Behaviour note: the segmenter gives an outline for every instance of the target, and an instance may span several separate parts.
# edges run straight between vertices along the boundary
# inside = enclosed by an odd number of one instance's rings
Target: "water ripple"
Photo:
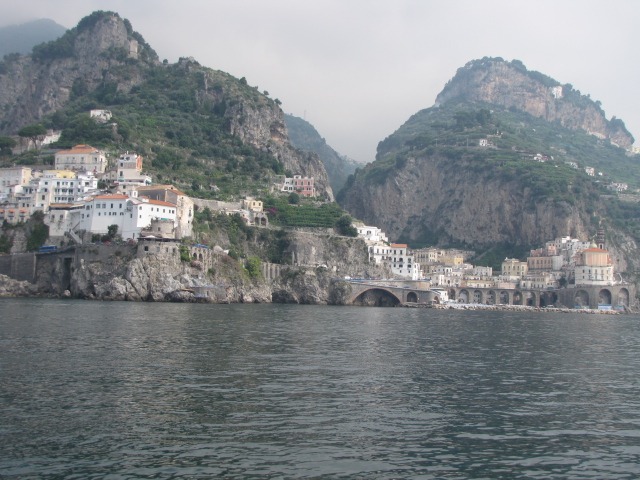
[[[0,473],[3,478],[315,478],[602,478],[627,479],[640,477],[640,386],[638,378],[640,337],[639,317],[610,317],[559,315],[530,316],[519,312],[467,312],[270,305],[183,305],[85,302],[2,299],[0,303]]]

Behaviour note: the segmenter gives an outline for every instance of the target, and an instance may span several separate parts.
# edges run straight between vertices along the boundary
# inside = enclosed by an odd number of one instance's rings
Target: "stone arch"
[[[470,303],[469,299],[470,297],[469,292],[465,289],[461,289],[458,296],[458,302],[463,303]]]
[[[522,292],[518,291],[515,291],[513,295],[513,305],[523,305],[523,297]]]
[[[525,292],[523,296],[524,298],[524,305],[531,307],[535,307],[539,306],[537,300],[536,294],[533,292]]]
[[[481,290],[474,290],[473,295],[473,303],[477,303],[479,304],[483,303],[483,294]]]
[[[589,306],[589,295],[587,291],[581,289],[576,292],[574,298],[574,304],[576,308],[588,308]]]
[[[496,302],[496,295],[494,290],[490,290],[487,292],[486,301],[485,303],[489,305],[494,305]]]
[[[386,307],[399,305],[401,302],[399,298],[387,290],[379,288],[373,288],[371,289],[367,289],[356,297],[353,302],[353,305]]]
[[[202,261],[203,259],[203,255],[201,252],[198,256],[199,260]]]
[[[610,290],[608,289],[602,289],[599,291],[598,298],[598,304],[601,305],[612,305],[612,295]]]
[[[543,292],[540,297],[540,307],[552,306],[556,304],[558,300],[558,297],[556,292]]]
[[[510,304],[509,297],[509,292],[503,290],[503,291],[500,292],[499,297],[499,303],[502,304],[506,305]]]
[[[407,298],[406,300],[407,302],[416,303],[418,302],[418,297],[416,293],[414,292],[410,292],[407,294]]]
[[[616,305],[619,306],[624,306],[628,307],[629,305],[629,292],[626,288],[622,288],[618,291]]]

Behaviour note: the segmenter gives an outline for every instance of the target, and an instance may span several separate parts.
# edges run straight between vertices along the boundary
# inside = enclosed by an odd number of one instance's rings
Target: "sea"
[[[640,477],[640,316],[613,315],[259,304],[229,305],[146,303],[35,299],[0,299],[0,479],[294,479],[634,479]]]

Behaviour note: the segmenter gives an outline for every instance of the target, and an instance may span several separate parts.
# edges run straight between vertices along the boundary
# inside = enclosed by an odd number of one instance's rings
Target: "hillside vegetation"
[[[145,159],[144,168],[157,182],[172,183],[194,196],[226,200],[245,195],[262,196],[269,191],[275,175],[312,175],[316,181],[316,189],[322,197],[332,198],[325,172],[317,156],[295,150],[289,142],[279,100],[270,98],[268,93],[248,84],[247,80],[202,66],[194,58],[182,58],[175,64],[159,61],[155,52],[128,22],[112,12],[99,11],[83,18],[78,25],[56,40],[35,46],[31,56],[5,58],[0,69],[0,86],[5,92],[16,91],[14,95],[0,94],[3,113],[0,117],[0,131],[15,134],[30,119],[37,118],[35,125],[62,131],[62,137],[52,148],[68,148],[76,144],[84,143],[107,150],[112,156],[126,150],[140,153]],[[46,151],[5,159],[5,163],[32,164],[53,162],[51,153]],[[88,117],[91,109],[108,109],[113,115],[109,123],[99,123]],[[25,75],[37,77],[39,84],[30,90],[24,87]],[[68,98],[46,93],[69,91]],[[131,55],[131,44],[136,44],[137,53]]]

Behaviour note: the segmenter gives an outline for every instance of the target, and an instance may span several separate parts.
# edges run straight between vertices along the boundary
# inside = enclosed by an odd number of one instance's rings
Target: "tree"
[[[108,226],[108,232],[107,234],[110,239],[112,239],[117,235],[118,229],[118,225],[114,224]]]
[[[0,155],[11,155],[12,151],[12,148],[16,147],[16,143],[13,138],[4,136],[0,136]]]
[[[339,234],[346,236],[355,237],[357,236],[357,230],[352,224],[352,218],[349,214],[344,214],[336,220],[335,224],[335,228]]]
[[[300,196],[299,194],[295,192],[291,192],[289,196],[288,197],[288,203],[291,204],[299,204],[300,202]]]
[[[18,131],[18,135],[23,138],[27,138],[31,143],[32,141],[37,152],[38,149],[38,141],[41,141],[45,136],[47,132],[46,128],[40,124],[32,124],[24,127]]]
[[[245,268],[249,274],[250,278],[255,279],[260,277],[262,273],[261,266],[261,260],[257,257],[253,256],[246,259]]]

